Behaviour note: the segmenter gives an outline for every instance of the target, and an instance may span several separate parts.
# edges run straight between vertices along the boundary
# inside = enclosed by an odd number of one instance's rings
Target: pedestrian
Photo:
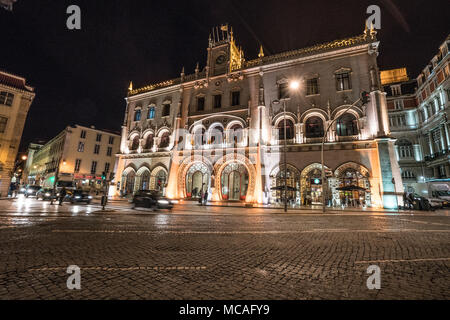
[[[410,209],[414,209],[414,195],[411,191],[411,193],[409,193],[408,197],[409,203],[409,207]]]
[[[408,193],[405,191],[403,194],[403,205],[405,209],[408,208],[409,208],[408,199]]]
[[[200,191],[199,198],[199,204],[202,205],[203,205],[203,191]]]
[[[206,191],[204,195],[204,205],[206,206],[207,205],[208,197],[209,193],[208,195],[208,191]]]
[[[66,188],[64,187],[63,187],[60,192],[59,197],[59,205],[62,206],[64,200],[67,194]]]

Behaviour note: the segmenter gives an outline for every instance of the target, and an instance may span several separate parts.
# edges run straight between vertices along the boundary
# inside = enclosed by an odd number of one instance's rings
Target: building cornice
[[[345,55],[349,53],[361,50],[366,50],[368,45],[373,45],[378,49],[378,42],[375,35],[362,34],[361,35],[339,40],[332,41],[327,43],[319,44],[314,46],[285,52],[248,61],[244,63],[243,68],[232,71],[246,73],[259,72],[262,67],[267,70],[285,65],[286,66],[297,63],[331,56],[335,57],[337,52],[341,55]],[[132,101],[143,98],[148,96],[143,94],[151,93],[158,94],[162,93],[161,89],[165,89],[171,91],[179,89],[182,84],[188,86],[196,84],[194,83],[206,79],[206,75],[202,73],[201,79],[198,74],[193,74],[185,76],[183,82],[181,77],[174,79],[153,84],[140,88],[129,91],[129,95],[125,100]],[[218,77],[228,76],[225,74]]]

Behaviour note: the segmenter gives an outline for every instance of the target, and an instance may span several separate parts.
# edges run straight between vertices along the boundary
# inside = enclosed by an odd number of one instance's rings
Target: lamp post
[[[332,126],[338,119],[337,117],[336,119],[332,120],[330,124],[327,127],[324,133],[323,139],[322,140],[321,157],[321,161],[322,181],[322,201],[323,213],[327,212],[326,211],[325,194],[325,178],[324,157],[324,147],[327,135],[329,130]],[[363,100],[360,98],[356,101],[341,114],[342,117],[345,114],[358,103]],[[366,103],[368,102],[364,101],[362,101]],[[365,93],[364,91],[363,96]]]
[[[287,125],[286,116],[286,99],[283,99],[284,122],[284,211],[286,214],[288,210],[287,197],[287,130],[286,123]]]
[[[287,193],[287,139],[287,128],[286,107],[286,102],[290,99],[289,97],[285,97],[280,99],[280,100],[275,100],[274,103],[280,103],[280,101],[281,100],[283,104],[284,129],[284,152],[283,150],[284,156],[284,211],[286,214],[288,210]],[[289,88],[291,91],[295,91],[299,89],[300,85],[301,84],[297,81],[291,81],[289,84]]]

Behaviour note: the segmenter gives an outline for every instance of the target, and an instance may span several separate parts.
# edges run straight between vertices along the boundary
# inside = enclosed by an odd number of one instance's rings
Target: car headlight
[[[45,193],[46,198],[47,197],[51,196],[51,194],[49,193]]]
[[[169,204],[169,201],[165,200],[158,200],[159,205],[160,204],[164,204],[165,205]]]
[[[180,202],[177,200],[173,200],[172,199],[171,204],[177,204]]]
[[[30,193],[32,193],[32,191],[33,190],[29,189],[25,192]]]
[[[81,199],[81,196],[75,196],[75,199]]]
[[[92,196],[88,196],[88,199],[93,199],[93,197]]]
[[[21,192],[25,192],[27,190],[25,188],[21,188],[20,190]]]

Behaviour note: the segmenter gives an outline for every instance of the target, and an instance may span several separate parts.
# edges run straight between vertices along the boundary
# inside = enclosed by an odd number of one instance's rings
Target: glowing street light
[[[300,82],[296,80],[294,80],[290,82],[289,86],[291,90],[295,91],[299,89],[300,87]]]

